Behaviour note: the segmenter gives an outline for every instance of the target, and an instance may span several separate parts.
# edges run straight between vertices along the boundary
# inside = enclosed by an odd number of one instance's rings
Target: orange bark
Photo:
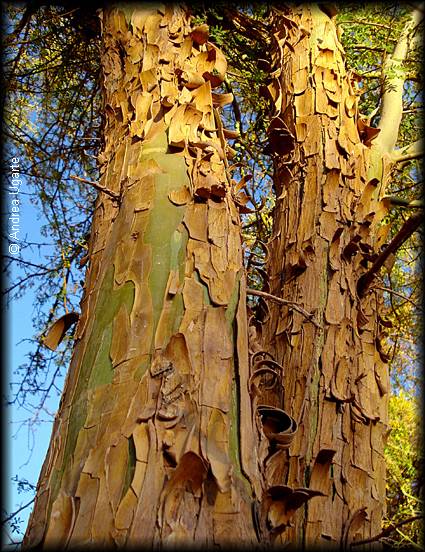
[[[247,329],[239,217],[226,171],[223,136],[217,128],[213,110],[227,99],[210,91],[223,81],[227,63],[219,50],[207,40],[206,29],[192,29],[187,11],[179,7],[129,7],[105,9],[102,17],[105,142],[100,158],[100,187],[111,193],[100,193],[93,222],[85,290],[73,357],[39,483],[35,505],[24,540],[24,547],[125,546],[190,545],[219,546],[235,539],[250,545],[257,541],[252,520],[251,501],[258,480],[251,410],[246,383],[248,378]]]
[[[267,88],[274,107],[269,135],[275,170],[274,182],[278,198],[274,216],[274,229],[270,244],[267,290],[272,294],[294,303],[315,317],[313,321],[287,304],[268,302],[268,318],[261,327],[261,344],[283,368],[280,407],[296,420],[299,428],[290,448],[276,453],[267,462],[268,483],[307,488],[324,493],[296,511],[280,529],[279,542],[307,546],[345,547],[352,541],[371,537],[380,532],[385,505],[385,466],[383,451],[387,428],[388,373],[385,355],[380,344],[382,299],[376,289],[359,298],[356,283],[367,270],[385,240],[385,231],[379,225],[386,211],[382,198],[389,172],[388,157],[371,149],[377,130],[367,127],[358,114],[355,80],[345,69],[344,56],[333,18],[316,6],[305,5],[298,8],[273,11],[272,69],[274,77]]]
[[[39,481],[35,506],[25,537],[24,546],[175,546],[197,545],[205,549],[236,544],[250,549],[286,543],[345,546],[353,540],[366,538],[380,531],[385,489],[383,442],[386,429],[388,376],[379,339],[380,296],[374,291],[359,298],[356,284],[386,237],[377,228],[386,210],[381,198],[390,165],[386,157],[370,148],[373,132],[357,116],[355,88],[343,64],[343,54],[332,20],[319,9],[306,6],[274,14],[273,53],[274,79],[268,87],[275,107],[269,138],[275,155],[275,182],[278,198],[268,268],[270,293],[284,300],[269,305],[269,320],[248,330],[238,208],[244,208],[227,171],[225,134],[213,109],[232,101],[231,95],[216,95],[210,91],[223,82],[227,64],[222,54],[209,40],[205,25],[192,30],[187,12],[178,6],[105,9],[102,17],[105,141],[100,160],[100,194],[94,216],[84,298],[76,332],[76,345],[47,456]]]

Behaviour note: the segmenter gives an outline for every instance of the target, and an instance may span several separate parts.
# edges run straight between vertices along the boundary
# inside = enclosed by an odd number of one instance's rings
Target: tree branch
[[[406,199],[401,198],[394,195],[389,195],[382,198],[384,201],[388,201],[391,206],[399,206],[412,209],[423,209],[424,205],[423,201],[419,200],[414,200],[410,201]]]
[[[47,271],[56,271],[60,269],[60,265],[59,267],[49,268],[46,266],[41,265],[33,263],[30,262],[25,260],[18,257],[14,257],[6,254],[7,255],[3,255],[3,257],[12,261],[18,262],[27,265],[25,266],[30,266],[41,269]]]
[[[40,7],[41,3],[37,1],[29,2],[25,8],[21,18],[12,32],[4,39],[5,45],[9,45],[17,39],[19,35],[22,31],[27,25],[38,8]]]
[[[340,20],[339,25],[350,25],[354,24],[355,25],[359,25],[359,24],[363,26],[365,25],[370,26],[374,26],[379,28],[383,28],[388,30],[392,30],[392,26],[390,25],[382,24],[374,22],[367,21],[363,19],[358,19],[360,20],[349,20],[341,21]]]
[[[409,298],[402,294],[397,292],[396,291],[386,287],[382,286],[373,286],[373,289],[378,289],[389,293],[401,298],[402,299],[407,302],[411,303],[418,311],[422,311],[422,307]]]
[[[397,140],[402,117],[403,106],[402,101],[405,78],[405,74],[402,67],[407,55],[409,48],[409,43],[418,25],[423,17],[423,15],[417,8],[412,12],[410,20],[406,24],[396,45],[392,55],[388,57],[384,65],[383,74],[385,78],[384,91],[382,98],[382,108],[380,121],[378,127],[382,130],[376,140],[384,151],[390,152],[393,150]]]
[[[90,185],[100,192],[102,192],[108,195],[117,201],[120,201],[120,195],[112,191],[107,188],[102,186],[97,183],[74,175],[70,175],[70,178],[79,182],[81,182]]]
[[[321,326],[314,319],[314,314],[310,313],[294,302],[280,298],[271,294],[262,291],[256,290],[249,288],[247,288],[246,292],[248,295],[252,295],[260,297],[274,301],[283,304],[291,306],[295,310],[299,312],[308,319],[318,328]]]
[[[412,516],[396,524],[391,523],[387,528],[377,535],[368,539],[361,540],[350,543],[350,547],[358,546],[379,540],[384,537],[388,535],[395,530],[404,525],[420,519],[423,519],[424,515],[420,514],[421,515]]]
[[[403,225],[399,231],[389,244],[384,251],[381,252],[373,263],[370,269],[362,276],[360,278],[357,285],[357,290],[360,297],[364,296],[376,275],[390,254],[395,253],[401,246],[419,227],[423,220],[423,213],[420,212],[410,217]]]
[[[424,153],[423,142],[423,138],[414,142],[408,146],[399,150],[395,150],[392,155],[392,158],[395,163],[398,163],[415,159],[422,157]]]
[[[15,516],[28,507],[34,502],[35,498],[34,496],[28,503],[23,506],[22,506],[17,510],[11,514],[6,518],[3,520],[2,521],[2,525],[6,524],[9,521],[15,517]]]
[[[355,50],[364,50],[380,52],[384,52],[386,51],[385,48],[381,47],[372,46],[364,44],[352,44],[354,45],[350,45],[349,48]]]

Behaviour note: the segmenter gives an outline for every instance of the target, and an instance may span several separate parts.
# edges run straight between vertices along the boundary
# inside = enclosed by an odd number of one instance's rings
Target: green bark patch
[[[144,236],[144,243],[151,245],[152,266],[148,281],[151,294],[153,309],[153,326],[155,335],[158,324],[164,305],[167,282],[172,270],[178,272],[180,284],[184,277],[184,268],[188,236],[187,231],[180,226],[186,209],[184,205],[178,206],[172,203],[169,198],[169,193],[189,186],[189,179],[184,158],[166,152],[167,137],[165,133],[148,144],[141,154],[141,159],[151,158],[158,164],[163,172],[155,175],[155,191],[148,224]],[[183,312],[183,303],[181,294],[177,293],[172,300],[172,304],[168,318],[167,338],[166,343],[177,328]]]
[[[155,175],[155,189],[147,227],[143,237],[144,243],[151,246],[152,263],[148,281],[153,307],[153,337],[160,321],[165,321],[165,328],[160,328],[164,333],[166,343],[178,328],[183,311],[183,301],[180,292],[170,299],[165,292],[170,272],[175,271],[178,276],[179,283],[183,281],[188,235],[182,224],[185,206],[176,206],[168,198],[169,193],[188,185],[189,181],[184,158],[167,153],[167,138],[165,133],[145,145],[140,156],[140,162],[152,159],[161,167],[161,172]],[[75,449],[79,431],[83,426],[87,416],[87,390],[112,383],[114,373],[110,353],[114,320],[123,304],[130,315],[133,308],[136,282],[128,281],[114,290],[114,266],[109,266],[101,284],[93,316],[94,321],[82,362],[75,393],[79,400],[72,405],[62,467],[55,478],[53,500],[56,496],[65,470]],[[137,376],[142,377],[149,364],[145,362]],[[168,300],[172,303],[167,305],[168,311],[165,318],[161,316]]]
[[[79,432],[83,426],[87,416],[87,390],[103,385],[111,383],[113,378],[113,369],[111,359],[109,355],[112,339],[112,323],[123,303],[130,314],[134,299],[134,283],[128,282],[114,290],[114,267],[110,266],[107,271],[102,282],[97,300],[93,317],[94,322],[81,365],[81,369],[75,394],[78,400],[72,404],[62,467],[52,481],[52,503],[56,497],[65,469],[70,463],[70,459],[75,448]]]
[[[130,313],[134,302],[134,283],[128,282],[116,289],[113,289],[114,279],[114,270],[111,266],[106,273],[101,286],[95,309],[94,318],[94,324],[83,360],[82,364],[82,368],[76,392],[76,396],[80,396],[80,392],[86,389],[96,388],[99,385],[111,383],[113,378],[113,371],[112,362],[109,353],[112,340],[112,324],[122,304],[124,304],[128,313]]]
[[[251,486],[248,480],[242,471],[240,452],[240,397],[240,391],[236,375],[235,373],[232,382],[232,388],[231,403],[229,415],[230,419],[229,450],[231,460],[235,470],[235,473],[240,479],[243,482],[249,497],[251,494]],[[225,312],[225,318],[229,326],[229,331],[233,344],[235,344],[235,317],[240,297],[240,281],[241,273],[239,273],[236,280],[228,305]],[[236,370],[237,356],[235,353],[234,367]]]
[[[136,465],[136,450],[134,440],[132,434],[128,440],[128,461],[127,466],[121,498],[122,499],[127,492],[130,486],[134,476]]]
[[[225,317],[227,322],[228,322],[232,337],[233,339],[233,328],[235,317],[236,311],[238,306],[239,298],[240,278],[241,274],[239,273],[236,280],[230,299],[225,312]]]

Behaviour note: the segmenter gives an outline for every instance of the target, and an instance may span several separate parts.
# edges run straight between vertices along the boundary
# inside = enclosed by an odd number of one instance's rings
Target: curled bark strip
[[[260,298],[258,306],[258,317],[260,324],[264,324],[269,321],[270,317],[270,310],[268,305],[266,301],[261,297]]]
[[[252,252],[250,257],[249,264],[257,265],[262,266],[268,263],[270,258],[270,252],[267,244],[264,242],[260,240],[256,240],[255,245],[254,243],[253,249],[258,245],[262,248],[265,254],[265,255],[264,259],[255,260],[256,257],[259,258],[259,254]]]
[[[260,350],[255,352],[252,356],[251,361],[252,365],[256,364],[260,360],[265,360],[268,356],[271,360],[275,361],[272,354],[265,350]]]
[[[264,390],[269,390],[274,388],[280,380],[280,376],[279,373],[272,369],[267,367],[261,368],[255,371],[251,376],[248,383],[249,392],[254,393],[253,386],[258,390],[260,389],[259,385],[263,384],[262,386]],[[255,380],[266,375],[272,375],[272,380],[269,384],[266,380],[264,383],[263,379],[258,386]]]
[[[341,541],[341,547],[343,550],[347,550],[350,530],[354,525],[354,529],[356,528],[367,519],[367,507],[362,507],[355,511],[352,515],[347,521],[344,527],[343,533]]]
[[[256,265],[250,261],[248,264],[248,270],[250,271],[254,271],[260,276],[262,283],[262,287],[265,293],[269,292],[270,288],[268,279],[268,275],[266,271],[262,268],[260,266]]]
[[[351,414],[353,418],[362,423],[366,424],[378,422],[380,420],[380,416],[369,413],[364,409],[355,397],[351,403],[350,401]]]
[[[259,415],[264,433],[270,441],[280,448],[289,448],[293,440],[298,429],[298,425],[294,418],[293,418],[283,410],[278,408],[266,405],[257,405],[257,414]]]
[[[262,505],[263,510],[263,514],[266,518],[266,524],[271,530],[272,540],[289,525],[294,514],[304,503],[316,496],[324,496],[323,492],[305,488],[294,488],[284,485],[275,485],[268,489]]]
[[[267,132],[269,139],[271,151],[276,155],[283,156],[290,154],[294,150],[296,141],[295,136],[291,133],[284,120],[278,116],[275,116],[271,121]]]
[[[279,363],[274,360],[270,354],[270,359],[265,358],[252,360],[252,366],[254,373],[257,372],[260,367],[265,365],[269,367],[274,370],[277,368],[280,374],[283,375],[283,366]],[[252,358],[257,357],[255,354]]]
[[[51,350],[54,351],[58,346],[60,344],[69,328],[79,320],[79,314],[75,312],[71,312],[65,314],[55,321],[49,329],[45,336],[43,340],[43,344]]]
[[[184,415],[183,410],[179,410],[176,405],[168,405],[164,408],[161,408],[158,412],[156,417],[163,422],[164,429],[170,429],[176,426],[180,422]]]

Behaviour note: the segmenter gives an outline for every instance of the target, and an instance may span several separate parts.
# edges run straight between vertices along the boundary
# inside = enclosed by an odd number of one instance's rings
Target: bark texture
[[[385,466],[383,452],[387,426],[387,404],[389,381],[386,356],[381,344],[385,321],[381,316],[382,299],[376,289],[359,296],[357,285],[384,243],[389,228],[380,224],[387,210],[383,198],[391,167],[390,156],[371,142],[380,130],[370,128],[357,112],[356,76],[346,72],[343,50],[328,6],[303,5],[297,8],[273,8],[272,76],[268,89],[274,108],[269,135],[275,170],[275,186],[278,197],[274,215],[274,228],[269,251],[267,292],[295,303],[311,314],[312,319],[288,305],[262,301],[263,323],[257,327],[261,348],[268,350],[282,367],[282,393],[276,407],[284,409],[299,425],[290,449],[275,452],[266,463],[268,483],[307,488],[324,493],[299,509],[280,529],[278,541],[309,549],[315,546],[345,548],[354,540],[365,539],[380,533],[385,504]]]
[[[188,13],[178,6],[141,7],[107,8],[102,15],[105,144],[100,157],[101,186],[110,192],[100,194],[94,215],[85,292],[76,333],[76,345],[52,435],[49,451],[40,477],[35,505],[24,540],[25,547],[124,546],[163,546],[199,544],[205,549],[235,541],[250,546],[257,541],[252,520],[252,496],[260,492],[250,400],[246,384],[249,376],[245,296],[239,218],[226,169],[223,133],[217,128],[213,110],[233,98],[210,92],[223,81],[227,63],[219,50],[208,42],[205,28],[191,29]]]
[[[221,52],[209,42],[205,26],[192,29],[187,11],[177,6],[135,8],[122,6],[102,12],[105,144],[100,157],[101,191],[94,216],[85,292],[76,333],[76,346],[23,545],[67,548],[86,545],[145,548],[194,545],[207,549],[225,546],[254,548],[285,544],[339,546],[379,532],[385,493],[383,439],[386,429],[388,376],[380,343],[380,297],[373,290],[360,299],[356,285],[386,237],[376,231],[386,209],[381,199],[390,164],[385,155],[371,151],[372,130],[357,116],[353,81],[345,71],[342,51],[332,20],[318,8],[305,6],[286,12],[273,11],[273,80],[268,88],[276,108],[270,130],[270,142],[274,153],[278,199],[268,267],[270,282],[266,290],[288,302],[269,309],[262,295],[263,325],[251,320],[249,340],[238,208],[244,203],[227,163],[225,136],[216,109],[232,101],[232,94],[214,94],[211,90],[223,82],[227,64]]]

